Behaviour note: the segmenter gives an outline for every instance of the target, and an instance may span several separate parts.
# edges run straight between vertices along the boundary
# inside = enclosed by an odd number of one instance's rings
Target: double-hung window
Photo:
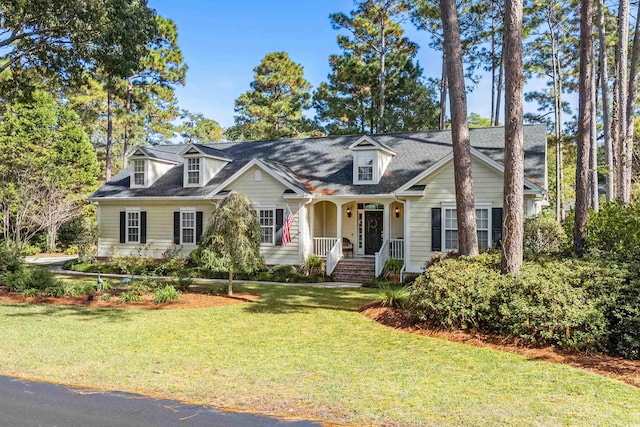
[[[187,158],[187,184],[200,184],[200,158]]]
[[[140,210],[126,210],[126,243],[140,243]]]
[[[272,209],[259,209],[257,210],[259,222],[262,229],[262,239],[261,243],[264,244],[274,245],[275,227],[275,211]]]
[[[358,165],[358,182],[369,182],[373,181],[373,159],[370,159],[362,165]]]
[[[457,251],[459,247],[458,244],[458,231],[457,212],[455,207],[443,207],[443,224],[442,229],[444,246],[442,250],[449,251]],[[476,220],[478,244],[479,249],[488,249],[491,243],[490,239],[491,219],[491,207],[481,207],[476,209]]]
[[[133,171],[134,171],[133,175],[134,185],[137,186],[145,186],[145,160],[133,160]]]
[[[181,240],[181,244],[196,244],[196,211],[190,209],[188,210],[181,210],[180,215],[180,222],[181,228],[180,232]]]

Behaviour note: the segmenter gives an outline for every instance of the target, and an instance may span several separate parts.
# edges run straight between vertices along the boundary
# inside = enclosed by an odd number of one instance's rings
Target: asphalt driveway
[[[130,427],[171,426],[192,426],[249,427],[268,426],[301,427],[320,426],[321,424],[309,421],[285,421],[247,413],[225,412],[200,405],[190,405],[171,400],[150,398],[142,395],[119,392],[110,392],[32,381],[9,377],[0,376],[0,424],[4,427],[24,426],[107,427],[126,426]]]

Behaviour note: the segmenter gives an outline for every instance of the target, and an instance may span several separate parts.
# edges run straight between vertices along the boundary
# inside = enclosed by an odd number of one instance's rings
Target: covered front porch
[[[312,254],[326,258],[326,264],[327,274],[331,274],[340,260],[345,257],[350,258],[369,258],[375,261],[375,276],[379,277],[387,260],[393,258],[404,260],[405,256],[405,214],[404,203],[395,199],[381,200],[366,199],[362,200],[348,200],[333,199],[318,201],[310,207],[310,227],[313,243]]]

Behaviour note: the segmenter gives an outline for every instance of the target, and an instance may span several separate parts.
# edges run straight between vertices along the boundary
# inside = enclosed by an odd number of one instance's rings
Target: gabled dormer
[[[370,136],[364,136],[349,146],[353,157],[353,183],[357,185],[378,184],[385,172],[395,153],[387,146],[378,142]]]
[[[204,145],[196,144],[192,144],[184,147],[180,154],[184,159],[183,182],[183,187],[202,187],[207,183],[227,164],[231,161],[222,151]]]
[[[159,156],[143,147],[135,147],[128,156],[130,175],[130,188],[148,188],[158,179],[171,168],[179,163]]]

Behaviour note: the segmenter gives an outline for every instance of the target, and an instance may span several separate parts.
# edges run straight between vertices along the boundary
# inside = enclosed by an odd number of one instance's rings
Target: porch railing
[[[397,259],[404,259],[404,239],[391,239],[390,242],[390,258]]]
[[[326,257],[328,253],[332,250],[336,243],[339,239],[336,237],[313,237],[314,250],[314,254],[322,257]]]
[[[326,274],[331,275],[340,260],[341,256],[341,239],[335,239],[336,241],[333,246],[330,250],[326,255]]]
[[[389,241],[387,238],[383,243],[379,251],[375,253],[375,277],[379,277],[382,273],[382,269],[383,270],[386,263],[389,258],[390,253],[389,252]]]

